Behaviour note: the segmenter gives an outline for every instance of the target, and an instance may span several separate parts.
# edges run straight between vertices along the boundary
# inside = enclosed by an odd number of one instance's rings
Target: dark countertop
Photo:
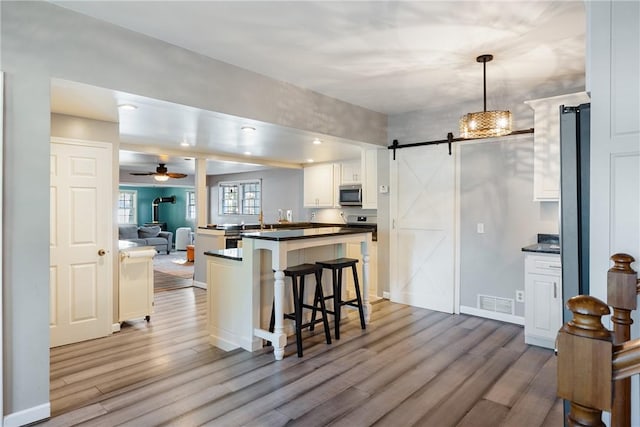
[[[365,232],[372,232],[372,230],[344,226],[346,227],[324,227],[316,228],[294,229],[269,231],[251,232],[242,233],[244,238],[250,238],[274,241],[282,241],[315,238],[353,234],[359,234]]]
[[[371,230],[373,233],[372,241],[377,241],[377,224],[364,222],[360,223],[337,224],[333,223],[298,222],[268,224],[264,224],[262,231],[259,224],[217,224],[219,225],[210,224],[205,227],[197,227],[200,229],[227,231],[239,231],[242,236],[249,234],[253,234],[256,232],[276,231],[324,228],[357,228]]]
[[[228,249],[209,251],[205,251],[204,254],[210,256],[229,259],[237,261],[242,261],[242,248],[231,248],[233,249]]]
[[[540,243],[536,243],[538,244],[533,244],[522,248],[522,252],[532,252],[543,253],[556,254],[560,254],[560,246],[556,244]]]
[[[560,254],[559,235],[555,234],[537,234],[537,243],[523,247],[521,250],[524,252],[532,252],[552,254]]]
[[[240,224],[231,223],[227,224],[209,224],[205,227],[197,227],[203,229],[245,231],[260,230],[260,223],[252,223]],[[263,230],[298,228],[312,228],[326,226],[333,226],[330,224],[323,224],[304,222],[285,222],[281,223],[263,224]]]

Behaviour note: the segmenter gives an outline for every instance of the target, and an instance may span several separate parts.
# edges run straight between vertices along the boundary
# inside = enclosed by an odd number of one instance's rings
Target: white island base
[[[226,351],[240,347],[249,351],[260,350],[264,340],[273,342],[275,359],[283,359],[287,338],[283,322],[283,312],[292,311],[290,304],[290,295],[285,293],[284,270],[287,266],[326,260],[346,256],[346,243],[361,243],[363,266],[361,280],[365,321],[369,322],[371,309],[368,298],[369,268],[368,248],[371,244],[371,233],[360,229],[332,228],[316,228],[300,230],[274,231],[252,233],[244,237],[242,249],[209,252],[207,258],[207,308],[210,343]],[[273,333],[267,330],[274,294],[275,298],[275,327]],[[327,272],[323,277],[323,287],[330,293],[332,276]],[[307,290],[314,288],[313,278],[308,278]]]

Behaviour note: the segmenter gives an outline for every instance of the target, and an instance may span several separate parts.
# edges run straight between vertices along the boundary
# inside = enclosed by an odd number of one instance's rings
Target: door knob
[[[103,249],[101,249],[98,251],[98,255],[100,256],[104,256],[106,253],[107,252]]]

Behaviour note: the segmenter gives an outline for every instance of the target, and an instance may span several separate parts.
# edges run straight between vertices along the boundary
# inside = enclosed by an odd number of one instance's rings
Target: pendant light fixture
[[[463,116],[460,120],[460,136],[463,138],[479,138],[503,136],[511,133],[512,117],[510,111],[487,111],[486,104],[486,63],[494,59],[492,54],[485,54],[477,57],[476,61],[483,64],[484,110],[480,112],[469,113]]]

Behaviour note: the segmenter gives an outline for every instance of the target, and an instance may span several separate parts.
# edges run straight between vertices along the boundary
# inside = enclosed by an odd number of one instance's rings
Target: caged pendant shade
[[[463,138],[480,138],[502,136],[511,134],[512,118],[510,111],[487,111],[486,106],[486,63],[493,59],[493,55],[486,54],[476,57],[477,62],[483,63],[483,88],[484,110],[480,112],[469,113],[463,116],[460,120],[460,136]]]

